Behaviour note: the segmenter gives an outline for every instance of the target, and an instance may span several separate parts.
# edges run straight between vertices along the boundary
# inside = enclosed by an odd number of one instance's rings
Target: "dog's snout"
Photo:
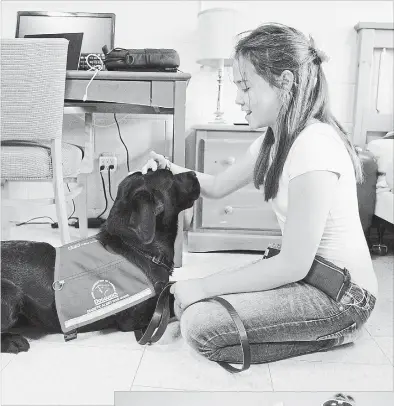
[[[179,190],[181,191],[181,195],[188,199],[189,201],[190,197],[193,200],[197,199],[200,193],[200,185],[196,173],[193,171],[187,171],[189,172],[184,172],[175,176],[177,181]]]
[[[198,188],[199,190],[199,185],[200,187],[196,173],[193,171],[191,171],[186,173],[188,182],[190,182],[193,189]]]
[[[193,171],[191,171],[186,173],[187,179],[188,181],[192,183],[192,185],[194,185],[199,184],[197,176],[195,172]]]

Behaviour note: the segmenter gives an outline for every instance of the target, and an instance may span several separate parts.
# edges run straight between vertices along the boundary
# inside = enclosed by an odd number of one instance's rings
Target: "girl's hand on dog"
[[[175,283],[171,286],[170,291],[175,297],[175,306],[181,313],[190,305],[208,297],[204,289],[200,279],[192,279],[190,280],[185,280],[179,281]],[[180,317],[177,315],[178,319]]]
[[[169,167],[170,163],[168,159],[162,155],[157,153],[153,151],[151,151],[149,156],[150,156],[149,160],[147,162],[142,168],[141,170],[142,174],[146,174],[148,170],[156,171],[158,169],[165,169]]]

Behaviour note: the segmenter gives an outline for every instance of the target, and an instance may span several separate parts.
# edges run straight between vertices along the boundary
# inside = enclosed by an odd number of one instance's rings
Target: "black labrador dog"
[[[145,328],[153,315],[157,300],[157,295],[168,281],[173,268],[174,246],[178,225],[178,213],[191,207],[200,194],[200,186],[196,176],[192,171],[174,175],[168,170],[149,171],[145,176],[138,172],[128,175],[119,185],[116,199],[106,221],[96,237],[105,248],[123,256],[152,277],[156,292],[155,296],[130,308],[81,328],[80,332],[101,330],[107,328],[116,328],[122,331],[132,331]],[[29,341],[18,333],[28,326],[33,326],[41,333],[62,333],[55,305],[55,297],[53,288],[56,251],[53,246],[45,242],[23,241],[6,241],[1,243],[1,259],[2,263],[1,284],[1,352],[16,353],[29,350]],[[149,256],[163,257],[163,263],[153,263]]]

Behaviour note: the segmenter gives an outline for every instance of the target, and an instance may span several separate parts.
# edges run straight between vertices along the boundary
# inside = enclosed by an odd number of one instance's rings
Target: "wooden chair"
[[[87,175],[92,169],[91,154],[84,155],[84,149],[74,145],[62,142],[62,136],[66,66],[68,43],[65,39],[1,39],[1,172],[2,194],[2,240],[9,238],[9,207],[17,208],[27,204],[49,205],[55,203],[62,244],[70,242],[66,201],[77,197],[76,207],[81,239],[87,236],[87,210],[86,187]],[[42,199],[12,199],[9,192],[9,182],[22,182],[49,182],[53,184],[54,197]],[[68,194],[64,189],[65,183],[77,183]]]

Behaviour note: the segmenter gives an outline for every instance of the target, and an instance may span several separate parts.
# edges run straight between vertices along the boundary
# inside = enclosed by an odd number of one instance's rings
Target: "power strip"
[[[117,158],[113,155],[111,155],[107,153],[104,153],[99,156],[99,168],[100,172],[104,172],[110,170],[113,172],[117,170]]]
[[[102,225],[106,220],[107,219],[97,218],[88,218],[88,228],[100,228]],[[74,225],[75,228],[79,228],[79,220],[77,220]]]
[[[97,218],[88,218],[88,228],[100,228],[102,225],[106,220],[107,219]],[[79,228],[79,220],[75,220],[70,226],[72,226],[76,228]],[[59,226],[57,222],[53,223],[51,225],[52,228],[58,228]]]

